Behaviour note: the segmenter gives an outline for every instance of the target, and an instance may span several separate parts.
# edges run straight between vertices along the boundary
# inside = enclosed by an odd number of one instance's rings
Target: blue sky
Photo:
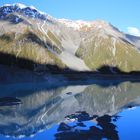
[[[140,35],[140,0],[0,0],[0,5],[2,5],[8,3],[22,3],[28,5],[32,5],[38,9],[47,13],[57,18],[80,19],[87,20],[89,20],[102,19],[107,21],[118,27],[119,29],[133,34],[134,33],[138,35]]]

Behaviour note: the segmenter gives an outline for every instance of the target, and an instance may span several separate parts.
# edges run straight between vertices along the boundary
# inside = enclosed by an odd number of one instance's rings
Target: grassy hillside
[[[114,38],[110,36],[108,39],[100,38],[93,38],[90,40],[86,40],[82,42],[79,48],[76,53],[77,56],[83,59],[87,66],[93,70],[96,70],[105,65],[107,66],[116,67],[122,71],[124,72],[139,71],[140,71],[140,63],[138,63],[138,60],[140,60],[140,52],[136,49],[130,43],[119,40],[115,40],[114,42]]]
[[[6,33],[0,36],[0,53],[2,53],[12,55],[16,57],[17,58],[21,58],[33,61],[35,63],[44,65],[47,64],[51,65],[55,65],[61,68],[65,68],[65,66],[61,61],[61,60],[57,58],[57,56],[53,54],[53,53],[48,50],[48,47],[52,47],[50,42],[45,42],[38,37],[38,34],[36,34],[28,30],[24,30],[26,31],[22,34],[15,35],[17,34],[15,33]]]

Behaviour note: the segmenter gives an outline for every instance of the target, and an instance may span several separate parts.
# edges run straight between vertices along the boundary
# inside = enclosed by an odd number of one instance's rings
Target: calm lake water
[[[12,105],[6,106],[4,101],[0,108],[0,140],[14,140],[18,139],[25,140],[98,140],[102,139],[119,140],[117,139],[126,140],[136,140],[140,139],[140,83],[127,81],[112,83],[113,82],[102,81],[101,83],[99,82],[91,84],[70,84],[58,86],[51,86],[51,87],[46,84],[40,84],[38,83],[34,84],[28,83],[14,84],[10,84],[0,85],[0,94],[2,100],[5,97],[15,97],[21,101],[21,103],[16,105]]]

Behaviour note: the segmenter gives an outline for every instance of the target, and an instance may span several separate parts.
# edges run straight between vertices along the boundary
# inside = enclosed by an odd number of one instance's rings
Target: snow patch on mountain
[[[91,23],[87,21],[77,20],[76,21],[64,19],[58,19],[58,21],[68,27],[74,28],[74,30],[78,30],[85,26],[90,27],[91,27]]]
[[[40,11],[33,6],[27,6],[23,4],[19,3],[14,3],[16,4],[7,4],[1,7],[0,8],[0,18],[2,18],[2,19],[9,14],[15,12],[20,12],[20,14],[23,13],[26,17],[35,18],[41,19],[43,20],[47,20],[48,15],[43,12]]]
[[[15,3],[17,4],[13,4],[13,6],[16,6],[20,8],[21,9],[23,9],[27,7],[26,5],[19,3]]]

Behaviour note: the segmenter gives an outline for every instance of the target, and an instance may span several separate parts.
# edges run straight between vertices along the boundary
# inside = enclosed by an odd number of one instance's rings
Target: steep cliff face
[[[115,67],[124,72],[140,71],[140,64],[136,62],[140,59],[139,43],[140,39],[137,37],[127,35],[121,32],[116,28],[110,24],[106,22],[101,20],[93,21],[75,21],[63,19],[56,19],[42,12],[33,7],[28,7],[24,5],[20,4],[14,4],[12,5],[5,5],[2,7],[0,7],[0,56],[1,58],[0,63],[5,64],[12,64],[19,66],[24,65],[25,69],[26,68],[32,67],[32,69],[44,70],[48,69],[60,71],[66,70],[85,71],[96,71],[100,69],[103,65],[110,67],[110,72],[116,73],[111,67]]]

